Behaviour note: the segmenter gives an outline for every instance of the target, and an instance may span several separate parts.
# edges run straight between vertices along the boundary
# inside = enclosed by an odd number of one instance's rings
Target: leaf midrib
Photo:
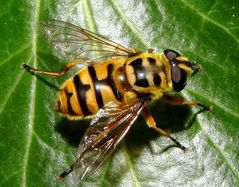
[[[27,173],[29,158],[31,147],[34,130],[34,122],[35,110],[36,102],[35,104],[36,88],[36,77],[34,76],[32,76],[32,81],[30,87],[31,87],[30,96],[29,108],[28,123],[28,127],[26,135],[27,140],[26,138],[25,154],[23,158],[23,170],[21,186],[26,186],[27,182]],[[35,9],[33,9],[33,13],[32,28],[32,48],[33,62],[33,66],[36,67],[37,67],[37,29],[36,29],[38,25],[39,19],[40,8],[41,0],[36,0],[35,5]]]

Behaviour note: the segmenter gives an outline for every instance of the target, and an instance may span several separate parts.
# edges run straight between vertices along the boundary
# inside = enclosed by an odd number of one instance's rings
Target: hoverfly
[[[74,170],[77,170],[81,181],[94,173],[115,150],[141,112],[144,115],[148,126],[152,128],[162,135],[170,138],[181,150],[186,151],[185,147],[175,139],[167,132],[157,127],[154,119],[146,107],[148,103],[156,99],[160,99],[169,103],[174,104],[196,106],[200,106],[210,111],[210,107],[199,102],[193,101],[188,101],[168,95],[174,92],[180,92],[186,85],[187,81],[191,74],[200,70],[200,66],[193,63],[179,53],[173,50],[165,50],[159,54],[150,52],[146,53],[140,50],[133,48],[127,48],[121,45],[96,34],[90,31],[66,22],[60,21],[49,21],[42,24],[48,39],[56,48],[67,55],[72,55],[73,59],[68,62],[61,71],[57,72],[49,71],[44,71],[33,68],[26,64],[22,64],[22,68],[30,72],[43,74],[53,76],[61,76],[74,67],[79,64],[85,64],[74,76],[67,80],[60,88],[57,100],[57,110],[69,119],[76,120],[88,117],[92,117],[90,124],[81,141],[79,147],[79,153],[75,161],[68,169],[58,176],[61,180]]]

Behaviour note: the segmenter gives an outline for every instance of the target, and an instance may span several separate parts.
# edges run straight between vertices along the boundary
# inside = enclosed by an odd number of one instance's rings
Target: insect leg
[[[60,180],[64,180],[65,177],[73,171],[73,164],[67,169],[69,170],[66,170],[60,174],[57,178]]]
[[[199,106],[201,107],[205,110],[212,111],[212,107],[213,109],[212,105],[206,105],[202,103],[195,101],[188,101],[182,98],[178,98],[167,95],[163,95],[160,99],[168,103],[173,104],[180,105],[195,106]]]
[[[184,151],[185,151],[188,149],[180,143],[167,132],[161,129],[156,126],[156,123],[153,117],[150,113],[147,108],[144,108],[143,111],[144,117],[145,115],[147,125],[151,128],[152,128],[157,131],[157,132],[163,136],[170,138],[177,146],[179,148],[183,150]]]
[[[155,49],[151,48],[148,48],[148,53],[152,53],[156,50]]]
[[[63,75],[72,68],[76,65],[82,62],[88,60],[85,58],[78,58],[76,59],[75,59],[66,64],[61,71],[57,72],[50,71],[46,71],[33,68],[26,64],[25,63],[21,64],[21,68],[22,68],[27,71],[30,72],[34,73],[47,75],[54,76],[61,76]]]

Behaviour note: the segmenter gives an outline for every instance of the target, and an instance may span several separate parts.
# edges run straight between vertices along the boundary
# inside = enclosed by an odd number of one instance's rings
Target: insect
[[[84,65],[74,76],[70,78],[60,87],[57,102],[57,110],[69,119],[76,120],[89,117],[93,118],[79,145],[79,153],[74,163],[65,171],[59,175],[59,179],[63,179],[75,169],[81,181],[82,180],[93,174],[114,151],[127,133],[140,113],[144,115],[147,125],[151,128],[155,130],[160,134],[169,138],[175,143],[177,147],[185,151],[186,147],[181,144],[167,132],[157,127],[155,121],[146,106],[150,102],[159,99],[172,104],[199,106],[211,111],[211,107],[195,101],[189,101],[169,95],[174,92],[180,92],[186,86],[188,78],[194,73],[200,71],[201,67],[195,63],[191,62],[179,53],[173,50],[166,50],[158,54],[151,51],[147,53],[134,48],[127,48],[121,45],[96,34],[90,31],[66,22],[60,21],[50,21],[42,23],[42,26],[46,32],[47,39],[59,50],[72,58],[64,67],[61,71],[57,72],[40,70],[33,68],[26,64],[20,66],[27,71],[35,73],[53,76],[62,76],[69,70],[77,65]]]

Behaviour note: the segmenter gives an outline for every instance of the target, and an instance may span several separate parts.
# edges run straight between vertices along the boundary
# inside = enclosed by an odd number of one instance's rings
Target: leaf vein
[[[229,29],[226,28],[226,27],[212,19],[208,17],[208,16],[201,12],[193,6],[190,4],[186,2],[184,1],[186,0],[181,0],[182,3],[186,6],[192,10],[194,10],[199,16],[203,18],[203,20],[205,20],[220,28],[222,30],[226,32],[231,38],[235,40],[238,45],[239,45],[239,39],[231,33]]]
[[[7,103],[15,89],[21,80],[23,76],[24,71],[23,71],[16,77],[16,81],[14,81],[14,83],[11,87],[8,93],[7,94],[6,98],[2,98],[3,100],[3,102],[0,108],[0,114],[2,113]]]
[[[14,57],[18,55],[26,49],[32,44],[30,42],[28,43],[12,54],[10,56],[0,63],[0,66],[4,65],[6,63],[12,59]]]
[[[50,149],[55,151],[59,153],[60,152],[62,154],[64,154],[64,152],[53,147],[48,145],[43,139],[42,141],[42,139],[34,130],[33,133],[37,141],[41,146],[46,148],[50,150]]]
[[[4,178],[4,182],[3,180],[1,184],[0,182],[0,186],[7,186],[3,184],[6,183],[10,180],[10,179],[18,174],[22,171],[22,169],[18,169],[20,170],[15,171],[8,176]]]
[[[84,14],[85,16],[86,21],[88,24],[89,29],[94,32],[97,32],[97,30],[95,22],[93,18],[93,14],[90,3],[88,0],[84,0],[83,3]]]
[[[239,177],[236,172],[233,168],[231,164],[230,165],[229,161],[220,149],[214,142],[208,134],[204,133],[210,143],[216,152],[223,161],[227,164],[230,171],[232,172],[233,176],[235,176],[238,181],[239,179]]]
[[[112,7],[115,11],[121,18],[125,23],[127,27],[128,27],[132,34],[134,34],[138,40],[141,44],[142,45],[147,48],[149,48],[149,47],[148,43],[144,40],[142,36],[140,36],[139,32],[137,30],[125,15],[122,11],[119,5],[120,4],[118,4],[113,0],[108,0],[111,4]]]
[[[184,89],[189,93],[197,96],[203,97],[202,98],[206,99],[212,103],[213,107],[217,106],[216,107],[221,109],[222,110],[238,119],[239,119],[239,114],[236,112],[230,109],[225,105],[216,101],[212,100],[212,98],[210,98],[210,99],[205,96],[201,94],[199,94],[195,92],[194,91],[187,88],[188,89]]]
[[[127,148],[125,144],[125,140],[122,144],[123,150],[125,154],[125,156],[126,162],[129,164],[127,164],[129,167],[131,174],[136,186],[139,187],[141,187],[140,181],[138,179],[136,173],[135,173],[133,168],[133,164],[131,160],[130,155]]]
[[[106,182],[108,175],[109,170],[112,163],[112,155],[108,160],[107,165],[106,165],[104,170],[104,174],[102,175],[101,182],[99,185],[101,187],[107,186],[106,183]]]

